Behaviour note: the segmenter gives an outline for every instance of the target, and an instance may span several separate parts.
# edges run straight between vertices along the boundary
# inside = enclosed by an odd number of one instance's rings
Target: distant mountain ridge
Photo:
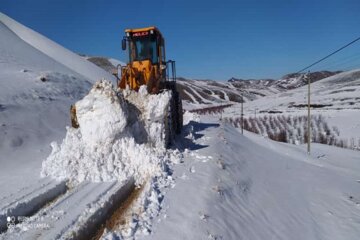
[[[232,78],[227,81],[230,83],[235,84],[239,86],[253,85],[264,86],[268,87],[273,86],[281,90],[283,89],[286,90],[297,88],[308,84],[308,80],[304,74],[298,73],[291,73],[284,76],[277,80],[273,79],[248,79],[248,80]],[[318,71],[316,72],[312,72],[306,75],[310,79],[311,83],[313,83],[320,80],[337,74],[343,71]]]
[[[232,78],[224,82],[212,80],[204,80],[188,79],[181,77],[177,77],[177,87],[183,100],[193,104],[217,104],[233,102],[250,101],[274,94],[301,87],[307,84],[308,81],[303,74],[290,73],[277,80],[271,79],[242,79]],[[88,56],[83,54],[79,54],[89,61],[95,64],[110,73],[119,63],[123,65],[125,64],[115,59],[98,56]],[[307,74],[312,83],[331,76],[341,73],[341,71],[320,71]]]

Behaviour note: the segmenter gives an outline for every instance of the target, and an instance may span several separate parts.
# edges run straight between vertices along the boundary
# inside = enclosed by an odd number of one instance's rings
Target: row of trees
[[[273,140],[295,144],[300,144],[307,143],[308,136],[307,125],[307,116],[276,115],[264,115],[266,116],[244,118],[243,126],[245,130],[266,136]],[[360,137],[357,141],[353,138],[349,140],[339,138],[340,133],[338,127],[330,127],[322,115],[311,115],[311,142],[326,144],[346,148],[356,149],[360,150]],[[238,128],[242,127],[241,117],[234,118],[224,118],[225,121]]]
[[[197,109],[190,110],[190,112],[196,113],[201,115],[210,114],[220,114],[224,109],[233,105],[234,104],[225,104],[227,105],[222,105],[209,107]]]

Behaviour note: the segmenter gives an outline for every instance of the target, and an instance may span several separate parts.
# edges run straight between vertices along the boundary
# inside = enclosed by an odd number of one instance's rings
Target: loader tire
[[[167,114],[165,115],[164,124],[165,125],[164,130],[164,146],[167,150],[168,149],[171,147],[173,136],[173,128],[172,105],[170,100],[170,103],[168,107]]]
[[[183,116],[182,101],[180,96],[178,92],[175,92],[175,105],[176,117],[176,121],[177,121],[175,130],[176,134],[180,134],[182,130],[183,122]]]

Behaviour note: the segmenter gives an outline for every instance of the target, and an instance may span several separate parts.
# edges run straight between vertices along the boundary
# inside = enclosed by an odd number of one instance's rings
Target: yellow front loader
[[[117,79],[117,85],[120,90],[128,88],[135,91],[139,90],[140,86],[146,85],[148,93],[153,94],[157,94],[163,91],[171,91],[171,99],[168,105],[168,110],[167,115],[164,121],[166,131],[165,138],[166,147],[169,147],[175,134],[180,134],[182,129],[183,121],[183,117],[182,102],[179,93],[176,88],[176,74],[175,61],[169,60],[167,62],[165,55],[165,42],[163,37],[159,30],[155,27],[147,27],[149,28],[131,29],[126,29],[124,37],[122,41],[122,50],[128,50],[129,62],[124,66],[118,65],[116,70],[112,73]],[[81,127],[77,121],[75,105],[72,105],[70,113],[72,126],[75,128]]]
[[[114,73],[118,80],[118,87],[121,89],[128,87],[133,90],[137,91],[141,85],[146,85],[149,93],[156,94],[162,91],[167,90],[172,91],[172,99],[170,104],[171,126],[175,133],[179,134],[181,131],[183,123],[182,114],[182,102],[179,94],[176,88],[176,74],[175,61],[170,60],[166,61],[165,48],[165,41],[160,31],[155,27],[146,27],[148,28],[130,29],[125,29],[125,36],[122,41],[122,50],[128,50],[129,61],[126,66],[118,66],[118,69]]]

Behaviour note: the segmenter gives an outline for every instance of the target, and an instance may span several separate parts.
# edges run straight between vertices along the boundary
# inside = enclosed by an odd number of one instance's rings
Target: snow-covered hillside
[[[352,70],[335,75],[321,80],[311,84],[311,100],[312,108],[311,113],[315,115],[322,115],[329,125],[336,127],[340,130],[340,137],[349,140],[354,137],[356,143],[360,137],[360,124],[358,120],[360,117],[360,70]],[[294,89],[261,98],[244,104],[244,109],[245,117],[252,117],[271,114],[286,115],[307,115],[307,99],[308,85]],[[232,117],[240,117],[240,105],[235,105],[225,111],[225,116]]]
[[[277,80],[267,79],[258,79],[260,80],[253,79],[245,80],[232,78],[226,82],[222,82],[210,80],[195,80],[180,78],[178,80],[177,85],[183,99],[187,102],[199,105],[206,105],[213,104],[218,105],[224,103],[233,102],[231,103],[241,102],[242,97],[245,102],[252,101],[267,96],[282,92],[286,92],[288,90],[301,87],[307,84],[307,81],[302,74],[288,74]],[[311,82],[315,82],[330,76],[336,75],[341,72],[320,71],[307,74]]]
[[[82,75],[93,82],[104,77],[108,79],[112,79],[111,74],[104,73],[102,69],[94,66],[87,61],[71,51],[43,36],[34,31],[15,21],[4,14],[0,12],[0,21],[8,28],[13,32],[22,40],[30,45],[39,51],[63,65]]]
[[[338,110],[343,109],[353,109],[360,108],[360,100],[359,95],[360,87],[360,70],[351,70],[353,71],[344,72],[331,77],[326,78],[311,84],[311,98],[312,104],[321,105],[317,108],[328,109],[334,109]],[[265,97],[256,101],[249,103],[249,107],[256,105],[261,110],[269,110],[273,109],[282,110],[288,110],[302,108],[304,104],[307,105],[307,85],[305,86],[271,96]]]
[[[57,139],[64,134],[64,127],[69,122],[68,111],[70,104],[84,95],[88,90],[93,82],[104,77],[112,80],[112,76],[101,69],[83,59],[79,56],[9,18],[1,13],[0,18],[1,43],[0,47],[1,81],[0,98],[2,122],[0,146],[2,151],[8,154],[17,150],[17,147],[35,149],[35,143],[37,149],[47,147],[50,139]],[[30,152],[23,153],[26,155],[31,156]],[[18,152],[15,156],[22,156]]]
[[[251,83],[247,87],[239,86],[235,85],[230,82],[223,82],[208,80],[195,80],[178,78],[177,85],[179,90],[184,100],[190,103],[200,105],[206,105],[217,104],[232,102],[241,102],[243,97],[245,101],[249,101],[257,99],[267,95],[270,95],[279,92],[276,88],[269,88],[261,84],[260,85]]]

